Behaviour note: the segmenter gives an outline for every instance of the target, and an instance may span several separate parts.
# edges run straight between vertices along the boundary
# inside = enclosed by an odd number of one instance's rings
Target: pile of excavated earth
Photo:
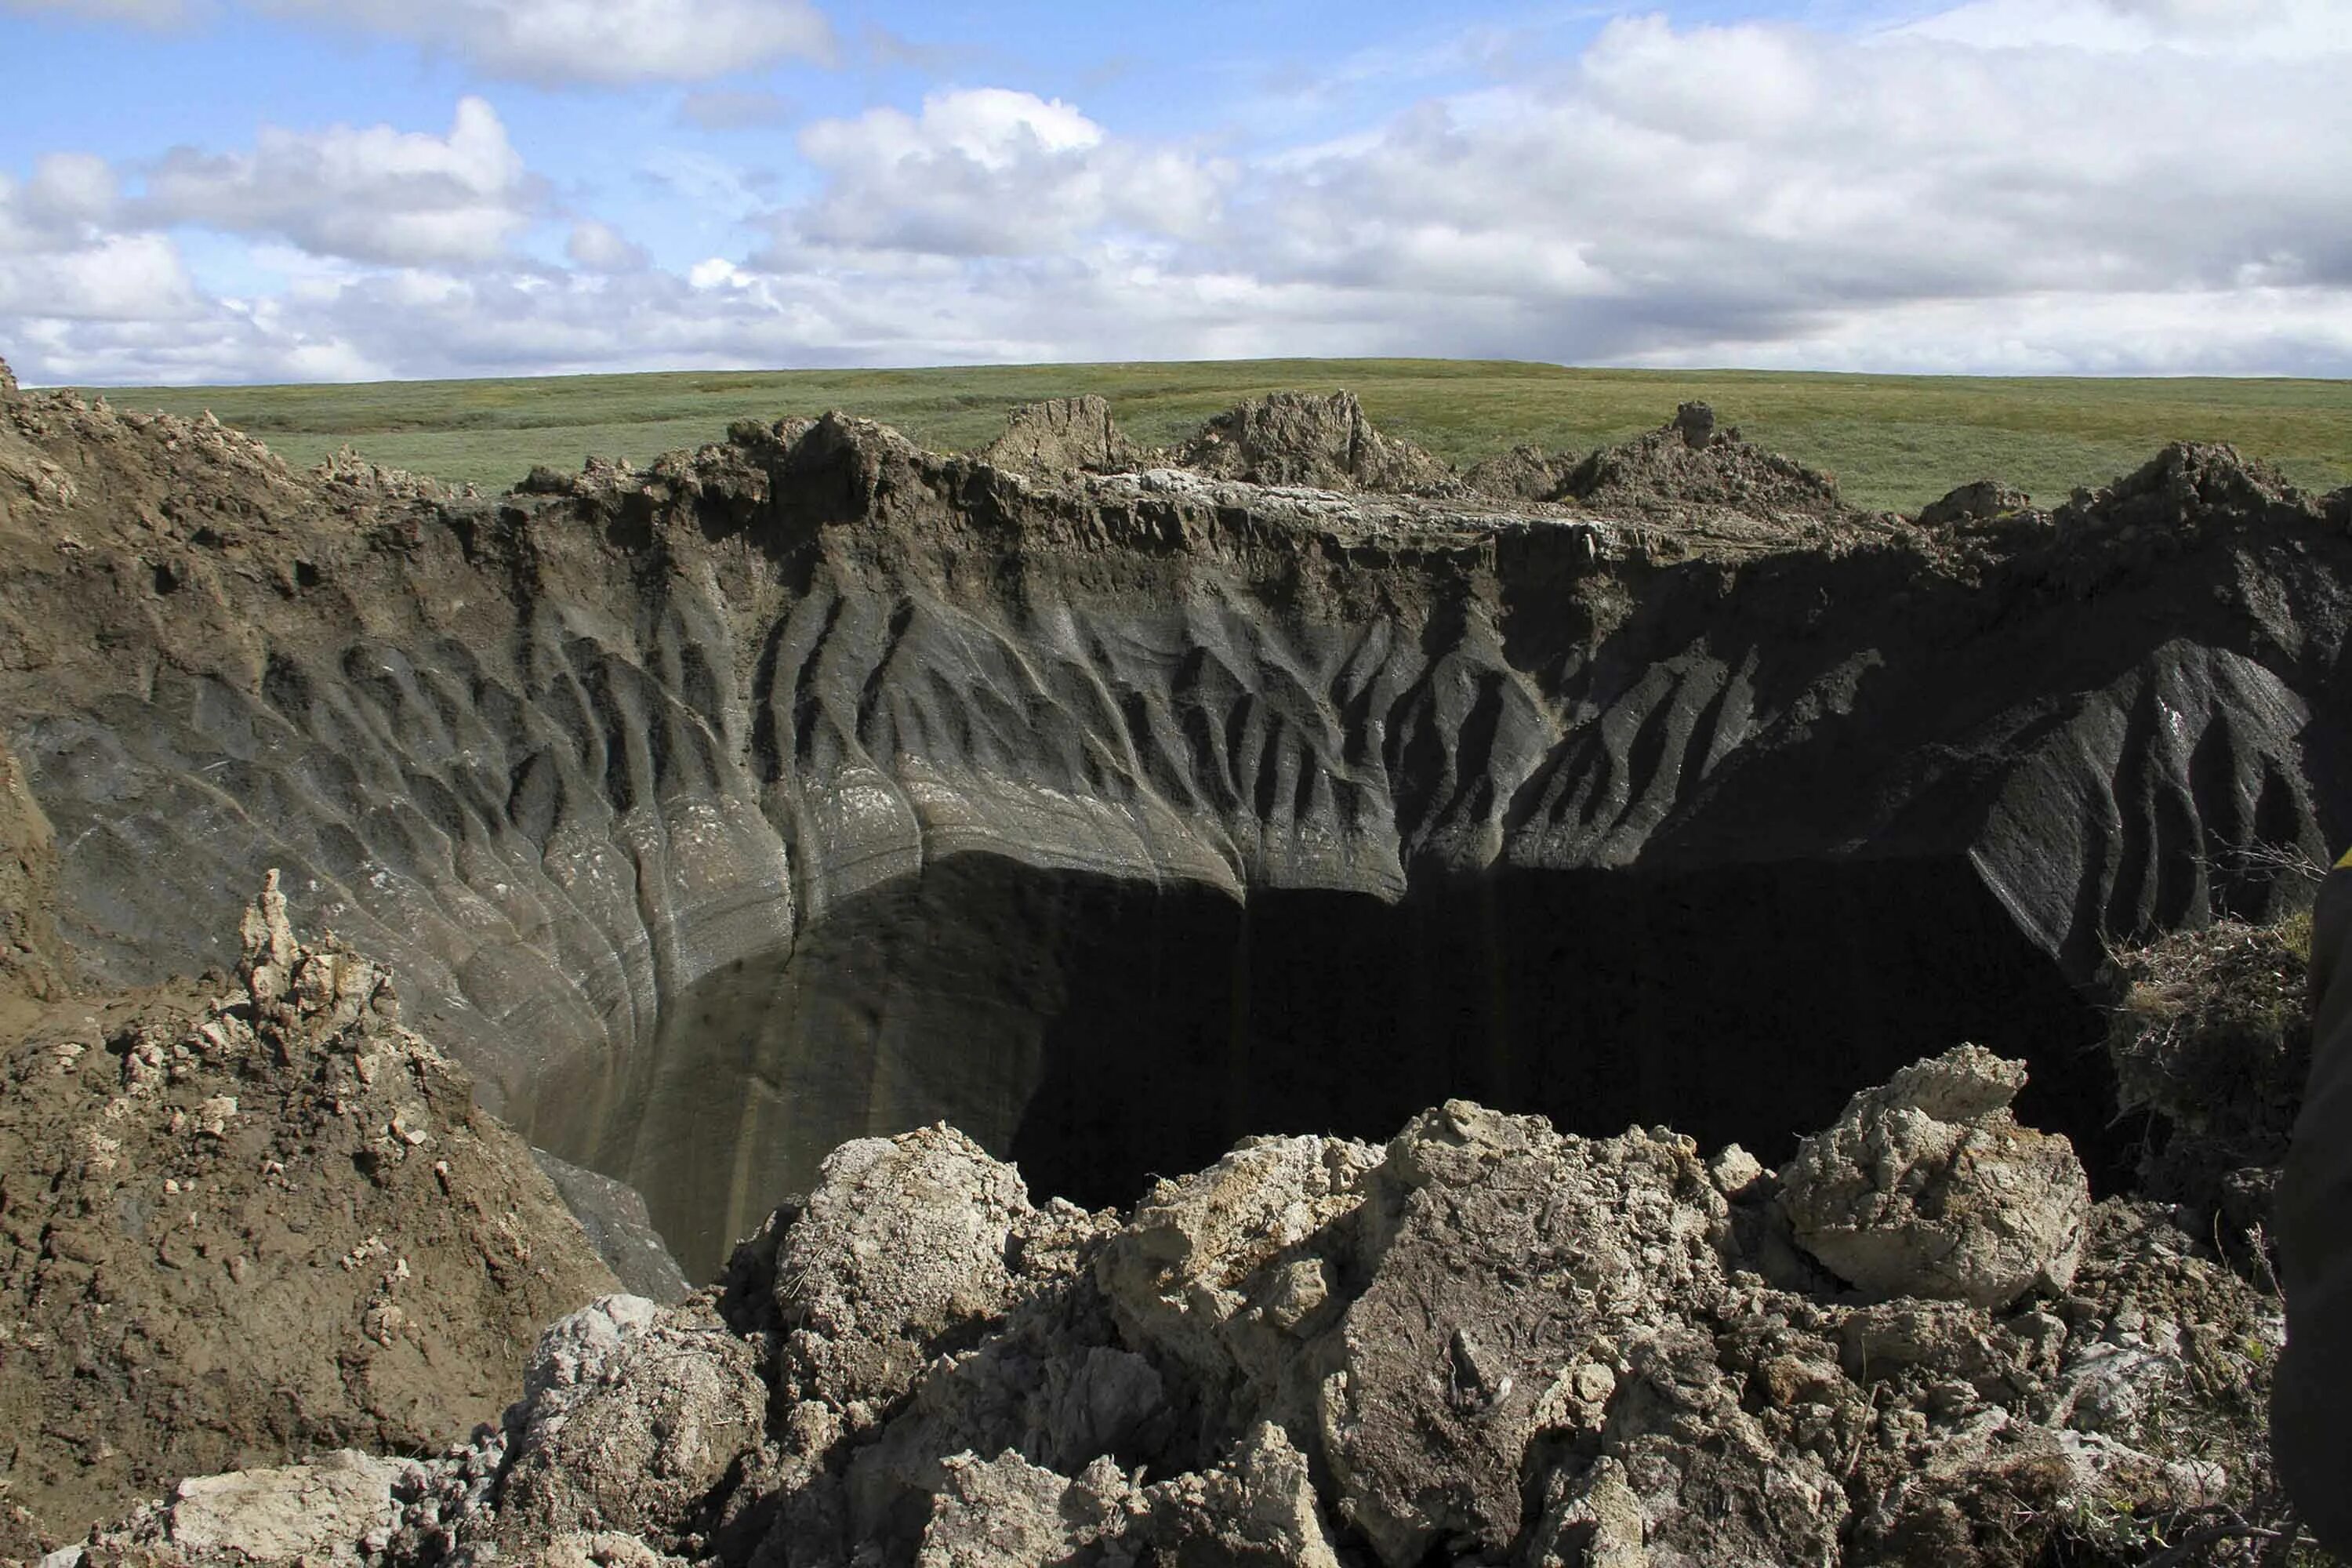
[[[1781,1170],[1656,1129],[1585,1139],[1457,1100],[1426,1111],[1384,1145],[1324,1136],[1262,1137],[1116,1211],[1034,1203],[1019,1173],[947,1126],[847,1143],[736,1253],[720,1282],[677,1305],[605,1293],[545,1330],[499,1421],[432,1458],[404,1457],[436,1417],[420,1391],[490,1364],[529,1309],[601,1289],[519,1143],[450,1097],[447,1064],[386,1018],[386,979],[362,958],[294,941],[273,887],[251,910],[238,981],[173,1044],[136,1033],[121,1060],[42,1069],[105,1085],[120,1142],[81,1131],[52,1213],[122,1206],[163,1176],[152,1258],[108,1257],[110,1304],[154,1329],[255,1334],[292,1305],[321,1328],[355,1322],[370,1343],[335,1347],[280,1335],[267,1372],[216,1350],[248,1410],[276,1412],[288,1447],[331,1433],[299,1394],[334,1370],[316,1405],[357,1405],[406,1379],[410,1405],[356,1424],[361,1450],[187,1479],[56,1562],[1055,1564],[1067,1562],[1677,1563],[2024,1563],[2248,1502],[2264,1483],[2260,1402],[2280,1335],[2276,1301],[2224,1264],[2170,1206],[2093,1197],[2070,1143],[2014,1120],[2023,1066],[1964,1045],[1858,1095]],[[171,1381],[189,1346],[166,1340],[132,1357],[85,1339],[37,1368],[87,1409],[104,1367],[146,1425],[116,1436],[165,1456],[200,1443],[138,1374]],[[76,1247],[51,1246],[36,1300],[98,1297]],[[358,1214],[320,1237],[283,1235],[282,1215]],[[252,1084],[293,1077],[306,1093],[255,1104]],[[490,1390],[454,1382],[435,1390],[488,1410]],[[247,1099],[194,1096],[234,1079]]]
[[[944,458],[843,416],[759,425],[643,470],[596,462],[488,500],[345,457],[306,475],[228,429],[18,390],[0,372],[0,1556],[75,1564],[761,1563],[782,1568],[930,1568],[2127,1563],[2190,1535],[2245,1547],[2275,1509],[2262,1411],[2283,1331],[2263,1226],[2307,1047],[2293,921],[2351,760],[2309,720],[2345,694],[2352,493],[2307,498],[2225,447],[2180,447],[2052,512],[1990,481],[1909,518],[1845,509],[1831,479],[1751,447],[1696,405],[1633,443],[1577,458],[1523,448],[1464,473],[1373,429],[1351,397],[1252,402],[1171,452],[1139,449],[1092,398],[1024,409],[986,452]],[[1361,955],[1269,941],[1235,906],[1390,941],[1468,999],[1412,1015],[1398,1042],[1274,1036],[1250,1009],[1277,951],[1318,966],[1299,994],[1348,1018]],[[1608,910],[1577,942],[1674,942],[1660,985],[1726,995],[1720,1015],[1661,1012],[1654,990],[1548,1028],[1537,957],[1590,992],[1634,951],[1528,947],[1582,902]],[[1215,1038],[1154,1035],[1203,946],[1222,963]],[[1783,1034],[1708,1041],[1699,1020],[1784,1019]]]

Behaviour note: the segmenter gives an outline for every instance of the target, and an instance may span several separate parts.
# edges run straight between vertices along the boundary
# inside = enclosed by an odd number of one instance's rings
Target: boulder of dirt
[[[916,1373],[944,1348],[1005,1312],[1016,1286],[1019,1235],[1041,1221],[1015,1169],[993,1159],[962,1133],[942,1125],[888,1139],[863,1139],[842,1145],[821,1165],[819,1184],[781,1242],[775,1264],[775,1307],[786,1331],[786,1360],[803,1394],[840,1407],[875,1410],[903,1394]]]
[[[1250,400],[1213,419],[1179,451],[1178,463],[1210,476],[1265,485],[1300,486],[1343,491],[1413,493],[1446,485],[1454,479],[1449,465],[1418,447],[1378,433],[1354,395],[1344,391],[1327,395],[1285,392]]]
[[[918,1568],[1022,1568],[1072,1560],[1134,1561],[1140,1557],[1169,1564],[1224,1564],[1238,1568],[1339,1568],[1339,1562],[1305,1458],[1280,1426],[1261,1423],[1215,1467],[1139,1488],[1106,1458],[1090,1465],[1073,1480],[1029,1462],[1013,1449],[985,1462],[969,1452],[946,1460],[942,1485],[915,1558]]]
[[[1766,1414],[1745,1409],[1741,1400],[1747,1380],[1724,1363],[1712,1337],[1696,1325],[1671,1323],[1629,1339],[1605,1419],[1602,1444],[1639,1518],[1649,1561],[1746,1564],[1823,1563],[1837,1561],[1839,1534],[1852,1507],[1844,1488],[1821,1454],[1780,1441]]]
[[[13,371],[5,358],[0,358],[0,398],[13,398],[20,395],[19,384]]]
[[[2228,444],[2174,442],[2137,469],[2103,488],[2080,490],[2053,515],[2062,530],[2112,535],[2162,535],[2240,523],[2305,519],[2311,504],[2273,465],[2247,457]]]
[[[1737,428],[1719,427],[1711,406],[1696,403],[1682,405],[1674,418],[1655,431],[1590,455],[1566,476],[1559,495],[1589,506],[1666,517],[1709,511],[1736,511],[1758,519],[1830,518],[1844,512],[1834,477],[1746,442]]]
[[[1079,472],[1112,473],[1132,471],[1145,456],[1116,426],[1105,398],[1091,395],[1071,398],[1058,398],[1018,407],[1010,415],[1006,430],[976,456],[992,466],[1039,474]]]
[[[1337,1328],[1339,1371],[1325,1385],[1319,1420],[1342,1513],[1389,1564],[1415,1563],[1438,1541],[1510,1542],[1520,1530],[1525,1462],[1538,1434],[1561,1425],[1576,1367],[1603,1341],[1621,1342],[1721,1289],[1728,1212],[1688,1141],[1636,1132],[1613,1140],[1564,1139],[1539,1118],[1507,1117],[1457,1100],[1415,1120],[1391,1146],[1360,1221],[1378,1268]]]
[[[2027,493],[1996,479],[1983,479],[1957,487],[1922,510],[1915,520],[1925,528],[1946,528],[1971,522],[1989,521],[2030,509],[2032,500]]]
[[[1334,1310],[1329,1275],[1334,1263],[1313,1247],[1363,1202],[1365,1178],[1383,1162],[1380,1147],[1349,1140],[1307,1136],[1250,1139],[1199,1173],[1157,1183],[1097,1258],[1096,1280],[1129,1342],[1146,1347],[1160,1363],[1181,1369],[1209,1399],[1236,1398],[1248,1413],[1277,1402],[1303,1334],[1327,1328]]]
[[[437,1450],[508,1402],[540,1325],[614,1284],[517,1136],[476,1109],[467,1075],[399,1022],[398,1002],[383,971],[334,940],[298,941],[275,875],[246,918],[239,973],[205,993],[183,985],[119,1002],[55,1003],[5,1055],[0,1116],[0,1426],[14,1436],[4,1463],[14,1515],[0,1521],[0,1556],[37,1555],[181,1474],[236,1469],[316,1449]]]
[[[423,1467],[412,1460],[387,1459],[344,1448],[307,1462],[192,1479],[181,1482],[165,1504],[139,1510],[124,1523],[99,1532],[88,1548],[68,1549],[50,1561],[53,1568],[77,1568],[80,1563],[141,1561],[209,1568],[331,1563],[353,1568],[382,1556],[403,1518],[398,1491],[413,1486]]]
[[[1705,401],[1688,401],[1678,405],[1675,416],[1669,422],[1668,428],[1680,435],[1686,446],[1703,450],[1713,443],[1717,434],[1717,419],[1712,405]]]
[[[917,1568],[1026,1568],[1074,1560],[1106,1539],[1123,1537],[1134,1521],[1128,1507],[1136,1491],[1114,1465],[1102,1461],[1074,1480],[1028,1461],[1009,1448],[988,1461],[968,1452],[945,1460],[942,1484],[915,1558]]]
[[[1989,1308],[2003,1308],[2036,1286],[2061,1289],[2072,1279],[2091,1205],[2087,1179],[2068,1139],[2018,1126],[2009,1106],[2026,1080],[2025,1067],[1969,1044],[1901,1070],[1885,1086],[1854,1095],[1833,1126],[1803,1141],[1795,1160],[1781,1173],[1783,1203],[1799,1245],[1839,1277],[1872,1294],[1960,1300]]]
[[[444,500],[474,494],[473,486],[455,488],[438,479],[376,463],[362,456],[347,443],[311,470],[318,478],[329,485],[373,490],[389,498],[415,500]]]
[[[1281,1426],[1260,1422],[1215,1468],[1174,1478],[1146,1489],[1143,1500],[1148,1512],[1140,1532],[1162,1563],[1180,1564],[1234,1564],[1237,1568],[1339,1568],[1340,1560],[1311,1477],[1309,1462]]]
[[[1559,497],[1568,478],[1579,466],[1580,458],[1571,454],[1549,453],[1536,445],[1521,445],[1482,459],[1462,475],[1462,486],[1473,494],[1507,500],[1548,502]]]
[[[704,1310],[658,1309],[643,1298],[614,1297],[594,1302],[548,1329],[527,1378],[524,1397],[506,1414],[507,1458],[497,1490],[499,1539],[524,1547],[557,1535],[616,1531],[676,1544],[683,1556],[700,1557],[726,1484],[764,1444],[769,1395],[754,1348]]]

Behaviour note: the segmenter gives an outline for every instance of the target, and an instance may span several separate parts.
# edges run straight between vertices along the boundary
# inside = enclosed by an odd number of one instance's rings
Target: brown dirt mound
[[[1130,470],[1146,456],[1115,424],[1107,402],[1098,395],[1054,399],[1020,407],[1010,416],[1006,431],[975,456],[992,466],[1032,473],[1116,472]]]
[[[274,879],[247,919],[241,978],[205,987],[182,983],[132,997],[53,1005],[0,1059],[0,1558],[37,1556],[176,1477],[349,1444],[406,1453],[437,1448],[499,1414],[545,1322],[615,1286],[518,1137],[474,1108],[468,1076],[397,1023],[397,1004],[384,973],[336,942],[296,943]]]
[[[1501,499],[1547,502],[1558,498],[1569,476],[1577,468],[1580,458],[1572,454],[1549,453],[1538,446],[1523,445],[1480,460],[1462,476],[1463,486],[1475,494]]]
[[[1995,479],[1983,479],[1957,487],[1922,510],[1915,520],[1921,527],[1935,528],[1951,527],[1998,520],[2027,510],[2032,505],[2029,494]]]
[[[2309,500],[2268,463],[2247,457],[2227,444],[2174,443],[2137,470],[2100,489],[2079,490],[2055,515],[2061,526],[2123,531],[2130,529],[2165,530],[2260,521],[2277,516],[2303,517],[2308,511]]]
[[[1746,442],[1736,428],[1719,429],[1708,405],[1685,403],[1664,426],[1629,442],[1591,454],[1569,475],[1561,496],[1591,506],[1651,514],[1681,515],[1696,510],[1736,510],[1756,517],[1832,517],[1844,512],[1833,477]]]
[[[1179,463],[1211,476],[1267,485],[1304,486],[1343,491],[1414,493],[1446,485],[1454,478],[1449,465],[1413,444],[1383,436],[1373,427],[1355,395],[1344,391],[1325,396],[1298,393],[1276,393],[1244,403],[1211,421],[1181,449]]]

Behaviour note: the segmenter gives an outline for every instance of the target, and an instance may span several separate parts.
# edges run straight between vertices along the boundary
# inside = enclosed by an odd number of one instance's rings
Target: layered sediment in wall
[[[0,412],[0,723],[55,834],[63,934],[91,977],[125,984],[228,961],[217,943],[266,868],[280,867],[300,921],[335,929],[392,966],[419,1028],[467,1060],[494,1105],[552,1153],[635,1184],[694,1273],[850,1136],[953,1119],[1049,1190],[1101,1201],[1269,1127],[1376,1134],[1444,1094],[1468,1093],[1593,1133],[1652,1120],[1763,1148],[1829,1116],[1853,1085],[1966,1035],[2035,1060],[2039,1121],[2092,1132],[2109,1101],[2084,1053],[2101,1030],[2076,992],[2111,937],[2281,910],[2300,886],[2278,868],[2346,833],[2347,736],[2313,717],[2343,708],[2352,500],[2302,498],[2223,449],[2181,447],[2057,515],[1957,504],[1931,526],[1840,509],[1833,491],[1709,428],[1680,426],[1564,477],[1556,500],[1495,500],[1334,423],[1324,489],[1269,487],[1171,466],[1106,474],[935,456],[855,419],[740,426],[727,443],[640,471],[597,465],[488,500],[353,464],[303,475],[216,426],[12,395]],[[1423,493],[1370,494],[1349,475],[1369,451]],[[1147,462],[1084,419],[1062,419],[1110,458]],[[1296,418],[1232,419],[1235,445]]]

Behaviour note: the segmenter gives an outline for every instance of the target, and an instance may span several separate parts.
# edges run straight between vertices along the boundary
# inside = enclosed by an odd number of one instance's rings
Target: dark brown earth
[[[435,1451],[495,1416],[510,1395],[541,1326],[614,1285],[518,1138],[474,1105],[469,1076],[398,1023],[398,1004],[383,972],[331,942],[296,945],[274,889],[256,910],[240,973],[109,994],[73,995],[59,985],[38,943],[0,1007],[0,1559],[37,1557],[179,1477],[351,1445],[395,1453]],[[31,880],[48,873],[36,849]]]

